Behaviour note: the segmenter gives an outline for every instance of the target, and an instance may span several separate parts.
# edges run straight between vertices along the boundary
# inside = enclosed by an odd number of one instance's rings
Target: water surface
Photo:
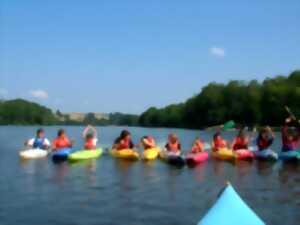
[[[235,164],[211,160],[193,169],[187,167],[180,169],[172,167],[158,160],[149,163],[137,162],[129,162],[115,159],[105,154],[100,159],[74,164],[65,163],[55,164],[50,159],[23,161],[19,159],[18,153],[25,139],[32,137],[37,127],[1,126],[0,131],[0,217],[1,225],[23,224],[30,225],[48,225],[53,224],[60,225],[95,225],[99,224],[112,225],[124,224],[129,225],[195,225],[213,204],[220,190],[228,179],[231,182],[243,198],[267,224],[283,224],[287,225],[300,224],[300,166],[277,163],[273,164],[261,162],[242,162]],[[188,149],[193,139],[198,135],[210,142],[212,133],[192,130],[130,128],[136,143],[142,135],[152,134],[162,146],[169,132],[174,131],[179,135],[184,149]],[[122,128],[118,127],[99,127],[101,146],[109,147]],[[83,127],[65,127],[71,139],[76,140],[76,149],[81,148],[80,132]],[[45,127],[49,139],[55,137],[58,127]],[[279,134],[273,147],[279,149]],[[226,133],[226,138],[232,138],[235,133]]]

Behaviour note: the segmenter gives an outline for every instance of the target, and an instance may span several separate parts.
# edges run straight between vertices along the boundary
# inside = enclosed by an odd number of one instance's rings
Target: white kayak
[[[19,156],[24,159],[34,159],[43,158],[47,156],[48,155],[48,151],[47,150],[37,149],[30,149],[28,150],[24,150],[19,152]]]

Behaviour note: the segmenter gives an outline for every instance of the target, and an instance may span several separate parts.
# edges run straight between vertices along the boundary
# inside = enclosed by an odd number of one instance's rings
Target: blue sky
[[[34,1],[0,0],[0,96],[8,99],[20,97],[36,101],[54,109],[58,108],[65,112],[77,111],[84,112],[112,112],[117,111],[133,113],[139,113],[151,106],[161,107],[171,103],[181,102],[199,92],[203,86],[212,81],[225,82],[231,79],[260,79],[280,74],[288,74],[292,71],[300,68],[300,0],[294,0],[257,0],[247,1],[191,0],[187,1],[171,0],[159,0],[143,1],[139,0],[105,1]]]

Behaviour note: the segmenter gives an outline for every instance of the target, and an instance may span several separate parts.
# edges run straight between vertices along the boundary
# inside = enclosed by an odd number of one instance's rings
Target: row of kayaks
[[[193,165],[201,163],[206,161],[209,159],[209,155],[208,151],[192,154],[194,153],[189,153],[185,155],[177,154],[163,150],[160,150],[160,148],[153,148],[145,150],[142,154],[133,149],[116,150],[112,149],[107,152],[113,157],[120,158],[130,160],[137,160],[141,159],[149,161],[150,160],[154,160],[160,158],[170,164],[179,165],[185,165],[183,164]],[[239,150],[235,151],[226,148],[222,148],[217,151],[212,151],[211,154],[212,158],[226,161],[249,160],[257,159],[260,160],[276,161],[276,160],[280,159],[284,161],[300,161],[300,153],[296,151],[286,152],[280,153],[279,155],[270,149],[262,151]],[[54,160],[66,160],[75,161],[98,158],[102,155],[103,151],[101,148],[93,150],[82,150],[74,152],[69,148],[56,151],[50,153],[48,151],[40,149],[32,149],[19,152],[21,158],[26,159],[30,159],[41,158],[45,157],[50,154]]]

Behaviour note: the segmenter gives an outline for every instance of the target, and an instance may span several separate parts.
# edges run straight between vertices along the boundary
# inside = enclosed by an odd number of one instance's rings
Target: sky
[[[34,1],[0,0],[0,98],[8,99],[23,98],[43,104],[54,110],[59,109],[63,112],[109,112],[140,113],[151,106],[162,107],[172,103],[179,103],[200,92],[202,87],[211,82],[227,82],[232,79],[245,80],[257,79],[261,81],[267,77],[278,75],[287,75],[292,71],[300,68],[300,0],[254,0],[250,1],[236,0],[221,1],[217,0],[150,0],[146,1],[136,0],[94,0],[81,1],[69,0]]]

